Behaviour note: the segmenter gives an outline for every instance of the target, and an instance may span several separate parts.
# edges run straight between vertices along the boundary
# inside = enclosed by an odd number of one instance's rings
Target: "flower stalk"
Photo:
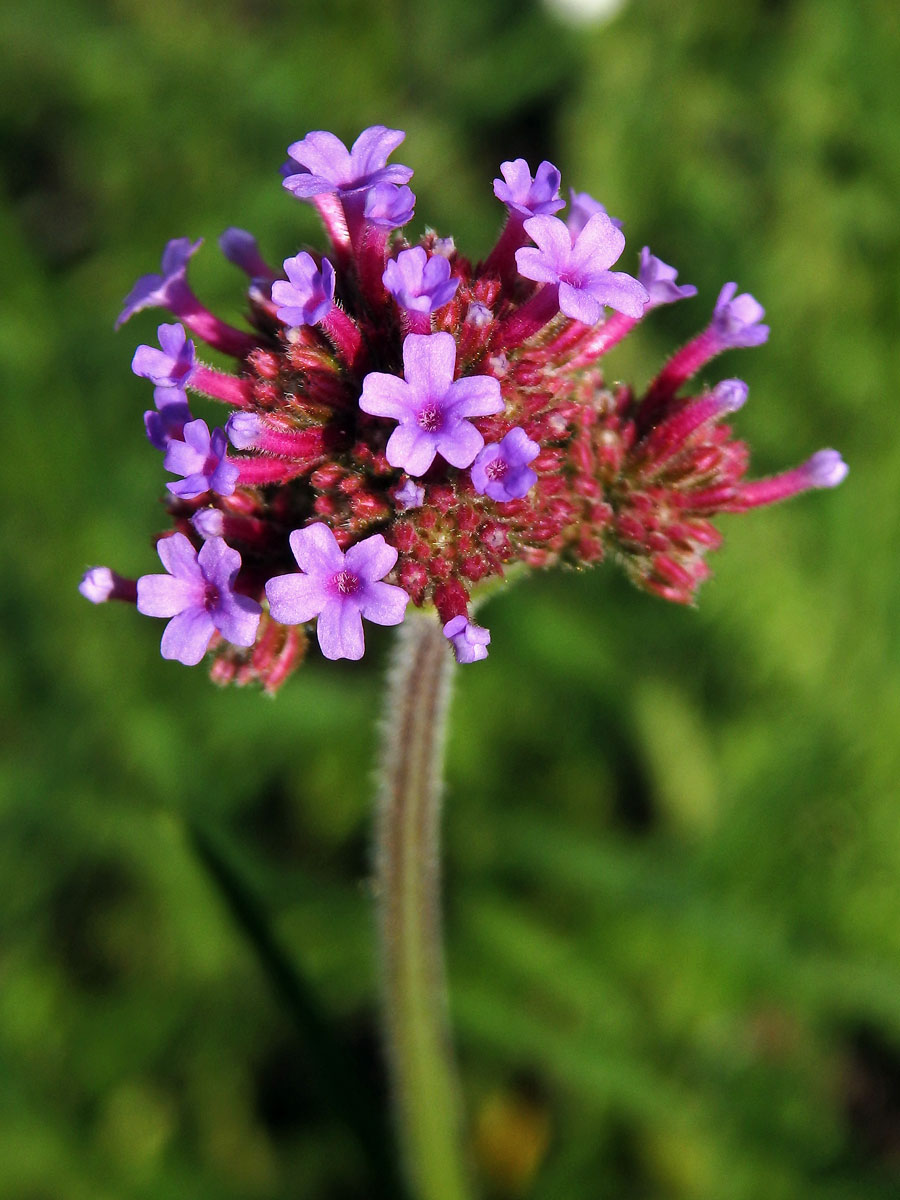
[[[386,1041],[400,1144],[417,1200],[470,1200],[471,1192],[463,1143],[458,1087],[447,1025],[446,983],[440,932],[440,817],[445,730],[453,663],[436,617],[411,614],[399,630],[388,687],[376,836],[376,862]]]

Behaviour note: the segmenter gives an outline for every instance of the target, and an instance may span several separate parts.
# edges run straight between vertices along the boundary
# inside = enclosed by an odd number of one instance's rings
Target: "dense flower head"
[[[606,382],[603,356],[659,305],[691,298],[697,289],[677,282],[677,271],[644,248],[631,273],[609,269],[626,253],[621,224],[587,193],[572,191],[567,221],[554,215],[563,207],[558,169],[543,161],[533,176],[524,158],[502,163],[493,191],[509,212],[497,243],[484,262],[472,264],[449,237],[402,235],[415,210],[410,168],[387,162],[405,135],[374,125],[348,147],[333,134],[317,130],[291,145],[282,173],[285,190],[316,205],[330,243],[325,252],[301,250],[286,258],[280,272],[268,267],[252,234],[234,226],[221,236],[221,252],[247,275],[248,330],[227,325],[202,305],[187,283],[188,263],[201,244],[179,237],[166,246],[160,273],[141,277],[126,300],[119,323],[152,306],[169,310],[179,323],[159,325],[159,347],[139,346],[132,369],[154,386],[155,409],[145,414],[147,434],[176,480],[165,487],[173,529],[157,543],[166,573],[127,581],[106,567],[90,568],[79,587],[89,601],[127,600],[147,615],[167,617],[162,654],[191,665],[208,654],[213,679],[277,690],[305,655],[311,632],[326,658],[358,659],[365,649],[364,624],[398,625],[411,606],[435,610],[451,651],[462,664],[486,659],[491,634],[471,618],[484,586],[514,566],[591,565],[609,557],[642,589],[678,603],[692,603],[720,538],[714,518],[841,483],[848,469],[836,450],[821,450],[793,469],[759,480],[746,479],[749,451],[727,425],[749,394],[741,378],[697,383],[697,374],[724,350],[760,345],[769,335],[761,305],[731,282],[722,289],[706,327],[668,359],[646,388]],[[232,372],[203,364],[188,333],[236,362]],[[219,424],[192,416],[187,393],[227,409]]]

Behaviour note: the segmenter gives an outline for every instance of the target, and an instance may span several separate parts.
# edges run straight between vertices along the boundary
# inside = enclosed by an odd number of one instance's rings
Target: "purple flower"
[[[402,623],[409,598],[402,588],[380,582],[396,563],[398,552],[377,533],[342,552],[331,529],[323,523],[315,523],[292,532],[289,539],[292,551],[302,574],[290,574],[271,578],[265,586],[272,617],[282,624],[301,624],[317,617],[317,636],[323,655],[330,659],[346,658],[356,660],[364,654],[363,617],[382,626]]]
[[[323,258],[319,269],[310,254],[302,252],[296,256],[285,260],[283,266],[289,282],[277,279],[272,285],[272,298],[277,306],[277,317],[289,326],[315,325],[325,318],[332,308],[335,286],[335,269],[327,258]]]
[[[228,227],[219,238],[219,246],[225,258],[243,271],[251,278],[270,278],[272,274],[271,269],[261,255],[257,241],[253,235],[247,231],[234,227]]]
[[[487,647],[491,640],[490,630],[470,622],[464,614],[453,618],[443,626],[443,633],[453,645],[457,663],[470,663],[486,659],[488,655]]]
[[[174,474],[185,476],[182,481],[166,485],[173,494],[185,499],[193,499],[210,490],[224,497],[234,492],[240,469],[226,458],[227,440],[223,429],[215,428],[211,434],[205,421],[198,419],[186,423],[183,430],[183,441],[169,440],[163,467]]]
[[[731,282],[722,288],[716,303],[710,328],[722,348],[748,348],[763,344],[769,337],[769,327],[760,323],[765,311],[750,293],[744,293],[735,297],[738,284]]]
[[[157,542],[159,556],[168,574],[142,576],[137,582],[137,608],[143,615],[171,618],[162,636],[161,655],[190,666],[200,662],[214,633],[218,631],[224,639],[238,646],[249,647],[254,643],[262,608],[253,600],[234,591],[234,582],[241,564],[241,556],[218,537],[209,539],[198,553],[185,535],[176,533]]]
[[[412,479],[408,479],[403,485],[394,492],[394,502],[398,512],[404,512],[422,506],[426,490],[420,485],[415,484]]]
[[[436,255],[429,258],[424,248],[417,246],[400,252],[395,260],[389,260],[383,274],[383,285],[404,309],[430,314],[448,303],[453,298],[460,281],[451,277],[451,266],[446,258]]]
[[[577,236],[582,230],[591,216],[600,213],[609,216],[604,205],[595,199],[587,192],[577,192],[570,188],[570,207],[566,222],[573,238]],[[614,226],[618,229],[622,228],[623,223],[620,219],[610,216],[609,218]]]
[[[116,323],[116,329],[138,312],[149,307],[163,307],[176,312],[187,295],[191,295],[186,279],[187,262],[202,244],[202,238],[192,243],[187,237],[169,240],[162,255],[161,274],[150,274],[140,277],[126,299]]]
[[[148,439],[157,450],[166,451],[173,441],[182,442],[184,427],[192,418],[185,392],[179,388],[162,386],[154,388],[154,400],[157,411],[149,410],[144,412],[144,423]]]
[[[594,325],[602,318],[604,305],[639,319],[649,298],[640,282],[625,273],[610,272],[607,268],[617,261],[624,248],[625,238],[605,213],[595,213],[573,241],[565,222],[551,216],[537,216],[525,222],[525,230],[536,243],[538,248],[526,247],[515,252],[518,270],[524,277],[549,284],[558,284],[560,310],[566,315],[587,325]]]
[[[325,131],[315,131],[288,147],[289,161],[300,165],[298,173],[289,175],[283,180],[284,187],[299,198],[308,199],[324,193],[336,193],[340,198],[352,192],[385,183],[406,184],[413,174],[412,169],[399,165],[386,166],[387,158],[405,138],[405,132],[380,126],[374,126],[362,131],[349,152],[344,143],[333,134]]]
[[[360,408],[369,414],[386,417],[400,422],[387,443],[386,456],[390,465],[405,470],[409,475],[420,476],[426,472],[438,453],[454,467],[469,467],[484,444],[482,436],[467,418],[498,413],[504,408],[498,380],[488,376],[470,376],[453,381],[457,345],[451,334],[442,332],[430,335],[408,334],[403,343],[404,379],[377,371],[364,378]]]
[[[677,270],[663,262],[649,251],[649,247],[644,246],[641,252],[638,280],[647,291],[650,298],[645,311],[683,299],[695,296],[698,289],[692,285],[676,285]]]
[[[143,344],[137,348],[132,361],[132,371],[138,376],[146,378],[159,387],[184,389],[195,367],[195,352],[194,343],[188,340],[183,326],[179,323],[159,325],[157,332],[161,350]]]
[[[503,179],[493,179],[494,195],[511,210],[525,217],[554,214],[566,204],[559,194],[561,176],[557,168],[547,161],[541,162],[533,179],[527,161],[522,158],[502,163],[500,168]]]
[[[416,197],[408,186],[400,186],[390,183],[380,183],[368,190],[366,194],[364,209],[364,216],[373,226],[390,229],[396,229],[408,223],[414,216]]]
[[[517,426],[510,430],[499,443],[487,444],[477,456],[471,468],[472,483],[477,493],[502,502],[520,498],[526,495],[537,480],[537,475],[528,465],[540,453],[540,445],[528,438],[524,430]]]

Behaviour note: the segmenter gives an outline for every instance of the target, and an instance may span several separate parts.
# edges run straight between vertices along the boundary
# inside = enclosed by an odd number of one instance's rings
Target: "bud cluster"
[[[282,181],[285,190],[317,207],[331,244],[327,255],[304,250],[273,270],[248,232],[230,228],[219,241],[224,255],[248,275],[248,332],[227,325],[202,306],[187,282],[187,264],[201,243],[177,238],[165,248],[160,273],[141,277],[126,300],[119,324],[146,307],[161,307],[177,319],[158,328],[159,347],[139,346],[132,369],[154,385],[154,408],[144,415],[148,441],[162,453],[174,529],[156,546],[166,573],[126,581],[107,568],[91,568],[80,586],[88,600],[130,600],[143,614],[167,618],[162,654],[192,666],[211,651],[213,679],[277,689],[303,656],[312,627],[325,657],[360,659],[364,650],[363,619],[384,625],[400,624],[409,604],[435,608],[453,652],[461,663],[486,658],[491,635],[469,617],[480,586],[518,562],[533,567],[594,564],[611,553],[637,585],[670,600],[689,604],[707,573],[706,554],[721,540],[710,519],[841,482],[847,469],[837,452],[825,449],[794,470],[754,483],[744,479],[749,454],[724,421],[745,402],[748,387],[737,378],[691,391],[689,381],[720,351],[762,344],[769,334],[760,305],[732,283],[722,289],[708,327],[671,358],[643,393],[604,381],[601,358],[655,307],[693,296],[697,289],[676,283],[677,272],[643,248],[637,277],[611,270],[625,249],[620,224],[587,194],[572,192],[566,220],[558,170],[544,161],[533,176],[525,160],[504,163],[493,190],[509,214],[497,244],[484,262],[474,265],[430,230],[413,246],[398,232],[415,214],[410,168],[387,162],[404,133],[377,126],[364,131],[349,150],[333,134],[315,131],[290,147]],[[213,429],[190,412],[189,392],[223,403],[227,416]],[[236,361],[233,374],[200,363],[188,332]]]

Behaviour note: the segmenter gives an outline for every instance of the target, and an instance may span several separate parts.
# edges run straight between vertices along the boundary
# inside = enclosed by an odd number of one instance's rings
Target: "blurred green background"
[[[133,576],[155,570],[150,535],[164,524],[158,456],[141,436],[150,388],[128,370],[135,344],[154,340],[157,312],[112,333],[121,298],[175,235],[208,238],[190,270],[197,290],[223,317],[240,318],[242,279],[214,247],[226,225],[250,228],[275,262],[320,239],[314,212],[283,193],[277,173],[288,143],[319,127],[349,139],[374,122],[409,131],[398,160],[414,166],[418,232],[427,221],[475,257],[489,250],[502,216],[490,186],[503,158],[548,159],[625,221],[627,270],[645,241],[701,290],[698,299],[661,311],[611,357],[611,373],[644,382],[670,350],[704,323],[722,283],[733,278],[765,304],[773,335],[764,349],[727,355],[708,376],[742,375],[752,390],[737,423],[761,475],[834,444],[852,465],[844,487],[721,524],[727,539],[694,611],[636,593],[614,569],[536,577],[490,603],[491,659],[459,673],[449,754],[446,890],[451,1006],[483,1195],[557,1200],[873,1200],[900,1195],[900,888],[897,343],[900,296],[900,34],[894,0],[632,1],[610,20],[568,25],[553,10],[519,0],[290,3],[285,0],[28,0],[2,8],[3,287],[0,350],[4,382],[3,688],[6,739],[0,836],[0,1195],[6,1200],[353,1200],[377,1194],[338,1110],[328,1104],[308,1028],[284,1005],[186,832],[197,821],[257,900],[365,1080],[363,1103],[382,1108],[368,850],[374,729],[390,632],[371,629],[363,664],[309,662],[276,699],[211,687],[204,673],[159,659],[160,625],[119,606],[91,609],[75,591],[82,570],[100,561]]]

